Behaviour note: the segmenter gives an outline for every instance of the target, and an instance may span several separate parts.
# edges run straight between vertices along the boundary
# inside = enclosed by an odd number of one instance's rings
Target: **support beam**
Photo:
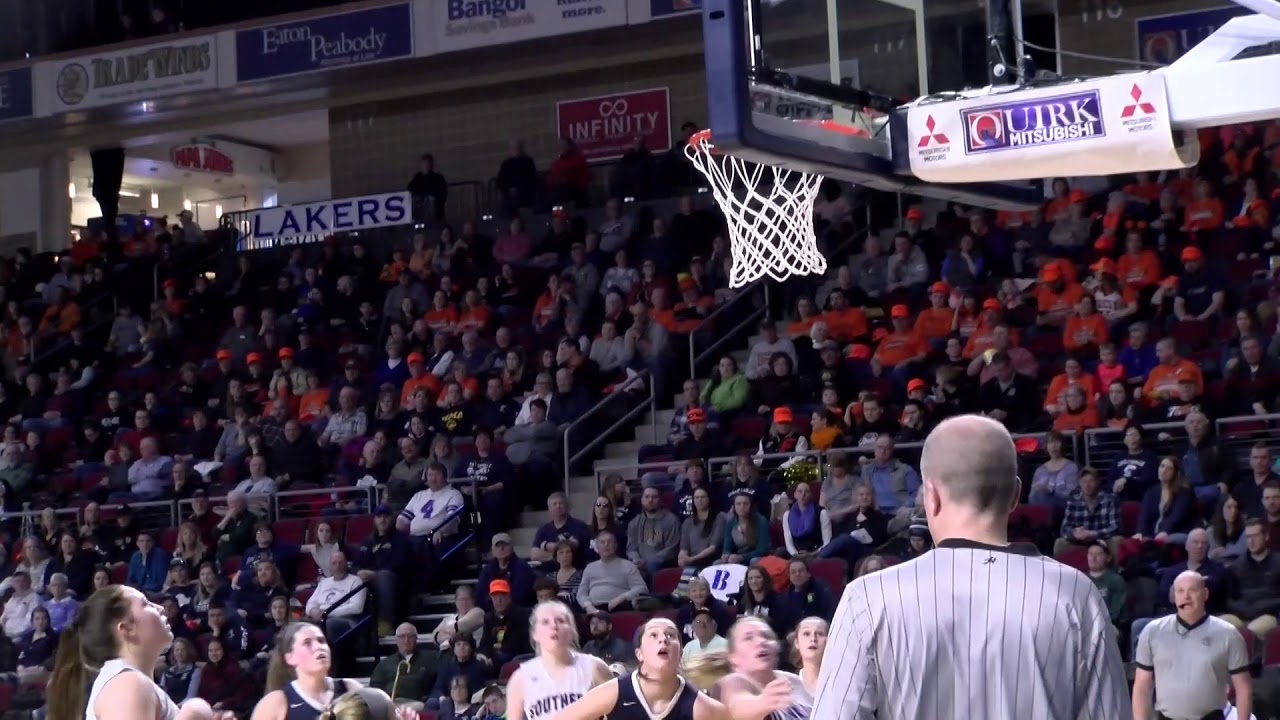
[[[1276,87],[1276,79],[1280,77],[1280,55],[1233,60],[1241,51],[1250,47],[1280,41],[1280,19],[1265,15],[1252,15],[1232,19],[1169,66],[1156,71],[1165,76],[1171,123],[1176,129],[1187,130],[1231,124],[1259,122],[1280,117],[1280,93],[1261,90]],[[1248,0],[1257,3],[1268,3],[1280,10],[1280,4],[1272,0]]]

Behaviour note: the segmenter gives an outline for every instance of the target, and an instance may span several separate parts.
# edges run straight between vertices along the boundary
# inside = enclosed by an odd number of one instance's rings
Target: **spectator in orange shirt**
[[[797,302],[797,319],[789,323],[787,330],[789,337],[793,340],[808,335],[814,323],[823,320],[823,316],[817,313],[813,302],[808,297],[801,297]]]
[[[1214,197],[1212,187],[1206,179],[1201,178],[1197,180],[1194,186],[1193,199],[1187,206],[1185,211],[1182,229],[1190,234],[1214,232],[1222,228],[1224,216],[1224,210],[1221,201]]]
[[[1157,285],[1162,277],[1162,272],[1159,259],[1155,252],[1145,248],[1142,232],[1135,229],[1128,232],[1125,239],[1125,252],[1119,259],[1117,266],[1117,276],[1124,285],[1140,291]]]
[[[1053,224],[1066,215],[1067,210],[1072,203],[1070,186],[1066,178],[1055,178],[1052,183],[1053,199],[1046,204],[1044,211],[1044,221],[1048,224]]]
[[[460,331],[474,330],[481,333],[488,327],[491,316],[489,308],[485,305],[483,296],[476,289],[468,290],[464,297],[464,307],[462,312],[459,316],[456,325]]]
[[[307,390],[302,396],[299,403],[298,414],[299,421],[315,430],[316,426],[321,426],[327,422],[328,410],[329,390],[321,384],[319,376],[310,371],[307,375]]]
[[[952,331],[952,326],[956,313],[947,305],[950,289],[946,282],[934,282],[930,289],[930,307],[922,311],[917,315],[913,330],[921,342],[936,351],[942,349]]]
[[[1058,264],[1050,264],[1043,267],[1036,295],[1038,314],[1036,322],[1042,328],[1062,328],[1083,294],[1083,290],[1079,284],[1067,283]]]
[[[1063,341],[1064,348],[1070,352],[1081,353],[1091,356],[1095,355],[1098,347],[1110,337],[1106,321],[1095,309],[1095,302],[1093,296],[1084,293],[1077,302],[1075,314],[1068,318],[1064,328]]]
[[[1151,172],[1138,172],[1136,176],[1136,182],[1128,185],[1124,188],[1124,192],[1138,200],[1148,204],[1154,203],[1158,200],[1163,187],[1156,179],[1156,174]]]
[[[1082,434],[1084,430],[1099,427],[1100,423],[1098,414],[1093,404],[1086,399],[1085,392],[1081,387],[1073,385],[1067,388],[1064,395],[1064,406],[1061,413],[1054,419],[1053,428],[1057,432],[1065,434]]]
[[[450,302],[446,293],[442,290],[438,290],[433,294],[432,306],[425,314],[424,319],[428,326],[433,331],[445,330],[449,332],[455,332],[458,317],[457,308]]]
[[[996,353],[1004,353],[1012,364],[1016,373],[1036,379],[1039,372],[1039,364],[1033,353],[1024,348],[1018,347],[1015,332],[1006,324],[1000,323],[991,328],[991,343],[974,356],[968,365],[967,376],[979,378],[979,383],[984,383],[994,377],[995,371],[990,362]]]
[[[1095,376],[1085,373],[1081,362],[1073,357],[1069,357],[1064,364],[1064,372],[1054,377],[1050,383],[1046,396],[1044,408],[1049,415],[1055,418],[1063,412],[1066,406],[1065,397],[1066,390],[1070,387],[1078,385],[1084,392],[1086,401],[1091,403],[1097,395],[1097,386]]]
[[[831,291],[829,298],[829,310],[823,314],[823,318],[827,324],[829,335],[842,343],[850,343],[865,337],[868,331],[866,314],[862,309],[850,306],[844,292],[838,288]]]
[[[1003,323],[1002,318],[1003,310],[999,301],[994,298],[989,298],[983,302],[981,314],[979,315],[977,328],[970,334],[964,348],[963,356],[970,359],[982,356],[986,351],[995,346],[995,328]]]
[[[439,395],[442,389],[439,378],[427,371],[425,358],[423,354],[418,352],[413,352],[408,355],[407,360],[410,376],[404,383],[401,390],[400,403],[401,409],[410,409],[414,394],[420,389],[426,389],[432,398]]]
[[[883,369],[889,369],[896,383],[904,388],[916,371],[915,365],[926,360],[928,350],[911,329],[910,312],[908,306],[899,304],[892,307],[890,315],[894,330],[883,337],[873,358],[873,373],[877,364]]]
[[[1204,386],[1202,374],[1198,366],[1180,357],[1177,352],[1176,341],[1167,336],[1156,343],[1156,352],[1158,363],[1149,374],[1139,395],[1150,407],[1176,396],[1178,383],[1182,377],[1194,377],[1197,394],[1203,393]]]
[[[58,289],[56,302],[47,308],[39,325],[39,333],[44,334],[54,332],[65,335],[70,333],[71,329],[80,324],[81,312],[79,306],[71,299],[69,290],[64,287]]]

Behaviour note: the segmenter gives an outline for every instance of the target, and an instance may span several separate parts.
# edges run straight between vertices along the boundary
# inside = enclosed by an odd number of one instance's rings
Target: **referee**
[[[1176,613],[1151,621],[1140,633],[1135,656],[1136,671],[1132,703],[1134,720],[1223,720],[1227,685],[1234,689],[1237,717],[1249,719],[1252,709],[1251,684],[1248,653],[1245,642],[1239,631],[1229,623],[1206,613],[1206,604],[1209,594],[1204,577],[1195,571],[1184,571],[1175,580],[1172,591]],[[1155,692],[1154,717],[1152,698],[1153,688]]]
[[[917,501],[922,507],[937,548],[916,559],[855,580],[845,589],[830,630],[827,657],[822,667],[812,717],[827,720],[941,720],[980,718],[995,720],[1128,720],[1132,714],[1126,679],[1108,609],[1092,582],[1083,573],[1040,555],[1034,546],[1007,543],[1008,516],[1021,493],[1012,438],[1001,423],[971,414],[943,421],[925,440],[920,463],[922,483]]]

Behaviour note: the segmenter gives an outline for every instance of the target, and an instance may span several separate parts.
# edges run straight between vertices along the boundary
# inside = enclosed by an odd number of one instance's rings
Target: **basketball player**
[[[826,648],[829,628],[828,624],[823,618],[810,616],[802,620],[791,634],[792,662],[799,670],[798,674],[806,691],[812,694],[816,692],[819,675]]]
[[[961,718],[1035,718],[1039,720],[1129,720],[1132,716],[1124,672],[1107,608],[1094,584],[1081,572],[1040,555],[1033,546],[1008,543],[1008,518],[1020,494],[1015,447],[1007,430],[993,419],[968,414],[943,421],[925,440],[920,463],[922,482],[918,498],[937,548],[915,559],[854,580],[845,589],[832,624],[829,643],[841,650],[822,666],[813,717],[825,720],[949,720]]]
[[[251,720],[318,720],[335,698],[363,686],[353,679],[333,679],[328,676],[331,665],[331,651],[323,632],[316,626],[302,621],[287,624],[281,632],[269,663],[266,687],[268,692],[258,703],[253,712]]]
[[[759,617],[744,617],[734,623],[728,634],[728,652],[704,652],[692,660],[686,668],[686,676],[699,687],[709,688],[712,695],[725,704],[734,720],[809,720],[813,709],[812,698],[797,675],[778,670],[780,644],[770,626]]]
[[[730,717],[724,705],[699,691],[678,674],[681,653],[680,634],[675,624],[667,618],[655,618],[645,622],[640,631],[640,644],[635,653],[639,668],[631,674],[610,680],[592,690],[581,699],[555,716],[555,720],[654,720],[726,720]]]
[[[149,602],[140,591],[126,585],[109,585],[97,591],[80,607],[77,619],[61,634],[53,672],[48,688],[48,719],[54,720],[232,720],[234,713],[213,711],[207,702],[198,699],[188,700],[179,708],[153,680],[155,667],[161,655],[174,639],[160,606]]]
[[[507,694],[508,720],[544,720],[567,708],[597,686],[612,678],[612,674],[600,659],[576,651],[578,638],[574,617],[566,605],[557,600],[538,603],[531,615],[531,638],[537,656],[523,663],[510,678]]]

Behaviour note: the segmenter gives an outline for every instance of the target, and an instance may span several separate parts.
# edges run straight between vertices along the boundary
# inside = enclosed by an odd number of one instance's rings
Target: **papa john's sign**
[[[231,156],[211,145],[198,143],[174,147],[171,154],[173,165],[180,169],[223,175],[233,175],[235,171],[235,161]]]
[[[637,137],[643,137],[647,148],[653,153],[664,152],[671,148],[671,126],[669,88],[651,89],[557,102],[556,112],[558,136],[572,138],[589,163],[619,159],[631,148]]]

